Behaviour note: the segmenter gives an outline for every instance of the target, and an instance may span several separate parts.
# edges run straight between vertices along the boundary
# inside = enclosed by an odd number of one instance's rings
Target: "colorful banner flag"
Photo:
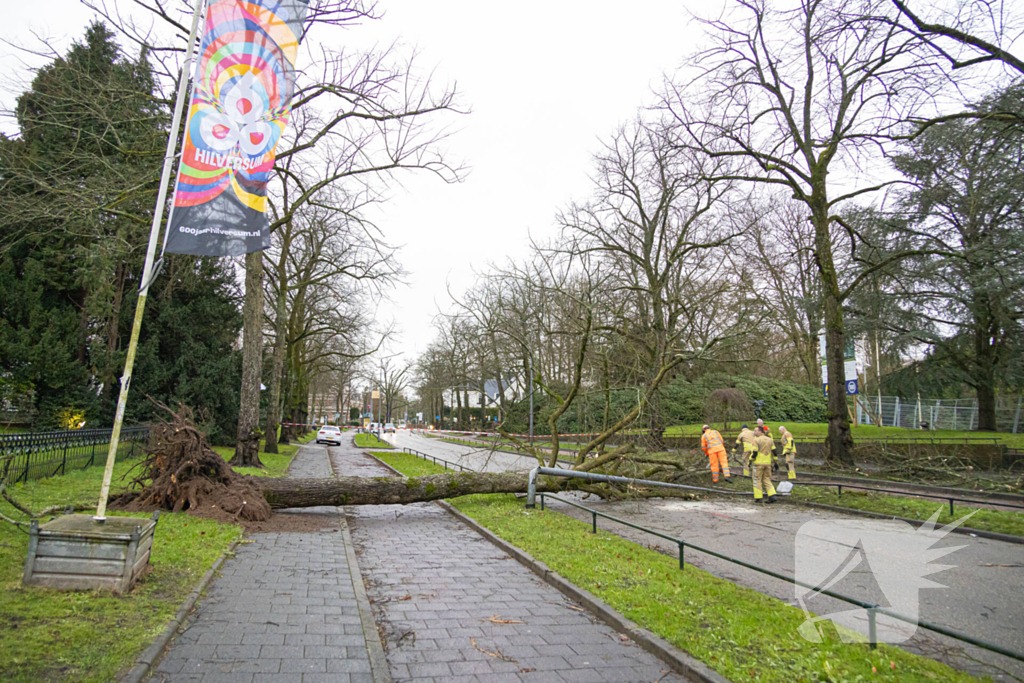
[[[275,161],[276,146],[287,124],[294,85],[294,67],[309,0],[208,0],[204,33],[196,66],[184,143],[166,241],[166,252],[217,256],[238,255],[270,247],[266,206],[266,189]]]

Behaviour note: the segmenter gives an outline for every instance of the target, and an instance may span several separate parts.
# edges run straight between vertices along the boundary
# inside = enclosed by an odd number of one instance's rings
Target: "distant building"
[[[481,402],[480,382],[472,383],[461,386],[448,388],[443,393],[444,404],[450,408],[457,406],[461,400],[463,406],[478,408],[482,405],[486,408],[500,408],[500,395],[498,379],[484,381],[484,390],[485,400]],[[522,384],[518,378],[512,377],[502,381],[502,387],[506,403],[511,403],[523,396]],[[456,398],[457,391],[461,398]]]

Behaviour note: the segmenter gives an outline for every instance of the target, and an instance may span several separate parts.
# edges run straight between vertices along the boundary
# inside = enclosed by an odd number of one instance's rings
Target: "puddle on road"
[[[748,504],[738,504],[716,501],[666,501],[668,502],[652,504],[659,510],[676,512],[681,511],[691,511],[708,512],[724,514],[757,514],[760,509]]]

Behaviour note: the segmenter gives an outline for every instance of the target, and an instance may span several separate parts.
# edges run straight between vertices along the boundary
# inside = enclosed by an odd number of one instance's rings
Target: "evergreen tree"
[[[40,69],[29,88],[17,101],[18,136],[0,138],[0,372],[4,381],[32,388],[39,428],[55,427],[59,410],[71,407],[85,410],[89,427],[111,424],[134,309],[168,128],[168,109],[156,94],[152,72],[145,53],[133,60],[122,53],[106,26],[95,22],[65,56]],[[231,266],[187,256],[172,256],[150,294],[156,305],[146,316],[128,419],[149,419],[155,410],[144,395],[171,402],[179,399],[191,405],[215,431],[225,429],[237,412],[237,389],[218,388],[215,379],[237,388],[238,293]],[[234,392],[234,408],[223,392]]]

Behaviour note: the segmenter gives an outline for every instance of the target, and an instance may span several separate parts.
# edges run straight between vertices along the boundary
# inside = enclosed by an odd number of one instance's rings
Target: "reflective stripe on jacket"
[[[764,435],[755,437],[758,451],[754,463],[760,465],[770,465],[772,461],[773,442],[770,436]]]
[[[724,451],[724,445],[721,435],[717,430],[709,429],[702,434],[701,445],[702,449],[706,452],[710,450],[716,450],[720,448]]]
[[[796,453],[795,443],[792,434],[787,432],[783,436],[783,454]]]

